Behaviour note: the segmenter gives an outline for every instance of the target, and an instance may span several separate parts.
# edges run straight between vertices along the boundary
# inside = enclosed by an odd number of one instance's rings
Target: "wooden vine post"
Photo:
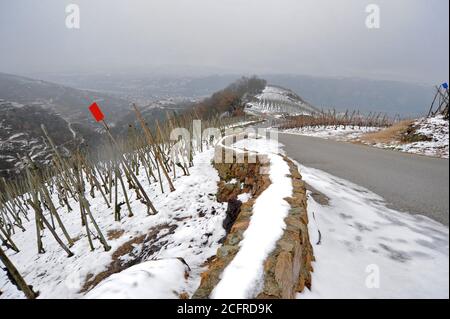
[[[3,250],[1,246],[0,247],[0,261],[5,265],[6,269],[10,275],[13,279],[18,288],[23,292],[28,299],[35,299],[38,295],[37,293],[33,291],[32,287],[27,284],[17,269],[14,265],[9,259]]]
[[[154,152],[157,160],[162,169],[165,176],[168,182],[169,186],[171,192],[175,191],[175,188],[173,184],[161,158],[161,153],[154,144],[155,142],[152,137],[150,130],[146,124],[139,110],[135,104],[133,104],[133,107],[137,117],[144,131],[148,144],[149,144],[154,147]]]
[[[139,189],[144,198],[146,206],[153,212],[148,214],[157,214],[158,212],[152,203],[138,179],[133,172],[133,171],[122,154],[121,153],[118,157],[123,166],[125,174],[129,175],[133,180]],[[101,111],[97,103],[93,103],[89,108],[96,121],[102,123],[108,135],[111,140],[113,145],[116,147],[117,151],[120,151],[120,146],[114,138],[111,133],[108,125],[104,120],[104,115]]]

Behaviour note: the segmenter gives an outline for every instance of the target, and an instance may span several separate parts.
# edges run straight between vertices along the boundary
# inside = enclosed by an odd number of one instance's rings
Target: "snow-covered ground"
[[[381,129],[377,127],[369,127],[347,126],[340,126],[320,126],[312,127],[308,126],[306,127],[289,129],[283,130],[283,133],[294,134],[330,139],[342,141],[349,141],[357,139],[363,135],[367,133],[376,132]]]
[[[299,164],[300,172],[307,183],[328,198],[328,203],[317,202],[308,190],[309,231],[316,259],[313,272],[312,291],[306,290],[297,298],[449,298],[449,231],[447,227],[423,216],[396,211],[387,207],[384,199],[364,188],[316,169],[305,167]],[[221,280],[213,292],[212,298],[253,298],[260,287],[263,274],[263,263],[272,250],[284,227],[285,209],[290,208],[282,199],[292,192],[289,180],[283,180],[288,171],[278,154],[280,145],[264,139],[248,139],[234,143],[233,148],[251,150],[270,155],[271,166],[270,170],[272,185],[257,200],[254,206],[254,212],[248,229],[244,234],[244,239],[240,244],[240,251],[222,274]]]
[[[131,239],[147,234],[147,242],[134,244],[131,253],[119,257],[124,262],[139,257],[142,262],[148,262],[110,278],[91,292],[87,297],[137,297],[138,293],[144,297],[177,298],[183,293],[192,294],[199,285],[201,272],[205,270],[204,262],[216,253],[220,240],[225,234],[222,224],[227,206],[216,201],[218,174],[211,164],[214,151],[210,149],[195,156],[194,165],[190,170],[190,176],[181,176],[174,180],[176,191],[162,194],[158,182],[149,185],[143,171],[138,175],[159,213],[153,216],[148,216],[145,206],[138,201],[132,192],[131,204],[134,216],[128,218],[126,206],[122,207],[122,220],[118,222],[114,221],[113,208],[108,209],[101,196],[92,199],[87,195],[94,216],[105,236],[109,231],[124,232],[119,238],[110,238],[107,243],[113,248],[105,253],[98,240],[94,240],[95,250],[91,252],[89,248],[85,230],[80,224],[80,217],[76,202],[70,202],[75,211],[69,213],[65,210],[58,208],[65,225],[70,235],[77,240],[71,249],[75,255],[69,259],[49,233],[45,231],[43,238],[45,253],[37,255],[36,237],[33,214],[29,214],[31,221],[24,224],[26,232],[16,232],[12,238],[21,251],[16,254],[8,249],[7,253],[29,285],[33,285],[34,289],[40,293],[40,298],[79,298],[84,296],[79,293],[88,275],[95,275],[106,270],[113,260],[112,256],[117,249]],[[10,282],[4,271],[0,269],[0,298],[24,298],[23,294]],[[189,276],[180,281],[182,265],[173,258],[183,258],[190,267]],[[162,265],[176,265],[162,271]],[[143,282],[136,287],[133,283],[138,280]],[[161,291],[155,291],[156,287],[164,287]],[[54,204],[59,202],[54,198]]]
[[[396,211],[387,207],[385,201],[377,195],[364,188],[316,169],[300,166],[300,171],[305,181],[314,188],[329,198],[329,205],[322,205],[315,201],[310,191],[308,197],[309,231],[316,259],[312,276],[312,289],[299,294],[297,298],[449,298],[449,228],[425,217]]]
[[[416,129],[415,133],[424,136],[428,137],[431,141],[424,141],[409,143],[391,142],[393,143],[378,143],[371,145],[380,148],[385,148],[392,149],[404,152],[424,155],[436,157],[449,158],[449,121],[444,119],[442,115],[435,116],[437,117],[423,118],[419,119],[412,124]]]
[[[123,217],[122,222],[114,222],[112,209],[108,210],[100,197],[91,200],[93,213],[102,231],[124,231],[123,236],[107,241],[113,248],[108,252],[104,252],[100,244],[96,241],[96,250],[90,253],[86,237],[80,225],[79,212],[62,213],[64,223],[72,237],[80,237],[71,249],[76,255],[68,259],[48,233],[43,238],[46,253],[38,255],[36,251],[32,221],[26,224],[27,232],[14,234],[13,239],[22,252],[9,255],[26,279],[40,294],[41,298],[177,298],[181,295],[191,296],[199,284],[205,261],[216,253],[220,240],[225,234],[222,224],[227,204],[220,204],[215,201],[219,176],[211,164],[214,153],[212,149],[196,155],[190,176],[175,179],[176,192],[161,195],[158,184],[147,185],[145,177],[141,177],[141,182],[148,191],[159,213],[155,216],[147,216],[145,210],[137,200],[132,200],[133,217]],[[251,298],[257,294],[263,283],[263,262],[274,248],[278,239],[282,236],[285,225],[284,220],[291,206],[283,199],[292,195],[292,186],[289,176],[289,166],[279,154],[279,146],[275,141],[253,138],[238,141],[232,145],[233,150],[259,152],[268,155],[270,162],[268,173],[272,183],[256,200],[250,224],[240,245],[240,251],[225,270],[218,285],[212,294],[213,298]],[[133,251],[119,258],[124,262],[140,257],[139,264],[108,277],[85,295],[80,292],[87,278],[105,271],[113,260],[112,256],[118,248],[131,239],[150,233],[152,229],[158,229],[150,248],[158,247],[147,254],[148,246],[136,242]],[[0,272],[0,282],[1,298],[15,298],[24,296],[8,281],[5,272]],[[242,194],[239,198],[245,202],[250,198],[249,194]],[[126,207],[121,212],[126,215]],[[70,203],[75,208],[77,203]],[[186,265],[178,258],[185,260]]]
[[[238,141],[231,146],[235,149],[252,151],[267,155],[270,162],[268,173],[272,184],[258,196],[253,206],[253,213],[248,227],[240,244],[239,252],[225,269],[218,284],[213,291],[211,297],[221,299],[226,298],[230,299],[237,298],[246,299],[255,297],[261,291],[264,280],[264,262],[275,247],[278,240],[282,237],[285,226],[284,220],[288,214],[290,205],[283,199],[292,196],[293,189],[292,182],[288,176],[290,172],[288,164],[279,154],[279,144],[272,140],[264,138],[255,139],[251,138]]]
[[[185,275],[187,271],[186,266],[178,259],[167,259],[148,261],[142,263],[131,267],[117,274],[111,276],[102,282],[95,288],[85,295],[85,299],[164,299],[178,297],[174,292],[181,292],[186,291],[187,279]]]
[[[112,209],[107,209],[100,195],[94,199],[89,198],[94,216],[105,235],[111,231],[124,234],[108,240],[111,250],[106,253],[95,239],[95,250],[91,252],[76,209],[69,213],[58,208],[70,235],[77,240],[71,250],[76,254],[69,259],[46,230],[43,238],[45,254],[37,254],[33,221],[25,223],[26,232],[18,232],[12,237],[21,252],[6,251],[26,280],[44,298],[175,298],[192,295],[199,285],[201,273],[206,269],[205,261],[216,253],[220,240],[225,234],[222,224],[227,206],[216,202],[218,175],[211,163],[215,150],[210,149],[195,156],[190,176],[179,176],[174,182],[177,191],[162,194],[157,183],[147,184],[144,172],[139,178],[159,212],[153,216],[147,216],[145,207],[132,195],[132,207],[135,217],[126,217],[126,206],[122,208],[123,219],[115,223]],[[306,182],[329,199],[328,204],[316,201],[310,191],[308,197],[309,230],[315,256],[312,289],[299,294],[299,298],[449,298],[449,228],[425,217],[396,211],[389,208],[381,197],[359,186],[321,171],[299,165],[301,174]],[[279,155],[280,145],[273,141],[262,138],[241,140],[231,145],[234,150],[247,150],[267,154],[271,164],[268,171],[272,184],[257,198],[250,223],[240,244],[240,250],[222,274],[221,280],[211,295],[215,298],[253,298],[263,284],[263,262],[273,249],[285,226],[284,221],[290,205],[283,199],[292,195],[288,164]],[[130,252],[118,258],[124,262],[138,258],[139,264],[109,277],[85,295],[80,291],[88,276],[98,274],[106,270],[113,260],[113,253],[125,243],[146,234],[144,242],[135,243]],[[0,298],[23,298],[23,294],[9,281],[4,271],[0,270]],[[241,200],[248,200],[249,195],[240,195]]]

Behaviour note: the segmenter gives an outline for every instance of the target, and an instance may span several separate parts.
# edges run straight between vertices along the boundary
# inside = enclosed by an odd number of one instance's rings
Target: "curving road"
[[[449,226],[449,160],[433,158],[387,150],[379,149],[367,146],[303,136],[279,133],[279,141],[285,145],[285,149],[290,157],[296,160],[303,165],[319,169],[362,186],[383,197],[390,206],[397,210],[422,214]]]

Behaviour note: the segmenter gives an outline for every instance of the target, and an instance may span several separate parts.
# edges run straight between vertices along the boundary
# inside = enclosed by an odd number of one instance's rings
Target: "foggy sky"
[[[48,72],[91,72],[140,71],[169,68],[183,70],[197,70],[218,73],[284,73],[335,76],[351,76],[399,80],[436,84],[448,80],[449,60],[449,0],[149,0],[0,0],[0,72],[24,74]],[[370,30],[365,27],[365,6],[371,3],[377,3],[381,9],[381,29]],[[79,4],[81,12],[81,29],[68,30],[65,25],[65,6],[70,3]]]

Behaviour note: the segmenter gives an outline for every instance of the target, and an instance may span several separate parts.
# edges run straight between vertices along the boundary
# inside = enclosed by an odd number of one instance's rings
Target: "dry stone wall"
[[[290,175],[293,185],[293,196],[285,199],[292,206],[285,220],[286,228],[282,238],[278,241],[274,250],[265,261],[264,270],[264,286],[257,298],[276,298],[285,299],[294,298],[297,292],[301,292],[306,287],[311,288],[312,261],[314,260],[313,251],[309,239],[307,224],[308,224],[306,195],[306,188],[295,164],[286,157],[284,157],[290,168]],[[270,184],[270,179],[266,173],[269,163],[267,157],[263,155],[258,155],[255,162],[249,163],[247,159],[242,163],[214,163],[220,177],[219,188],[217,196],[218,201],[231,203],[236,207],[237,195],[244,193],[249,193],[253,196],[247,202],[238,204],[238,212],[229,209],[229,213],[237,215],[232,220],[232,224],[221,246],[214,257],[208,261],[208,270],[202,274],[201,284],[193,296],[194,299],[208,299],[212,291],[219,281],[223,271],[233,259],[239,250],[239,243],[243,238],[244,234],[250,223],[254,203],[258,197]],[[218,146],[217,152],[223,152],[223,146]]]

